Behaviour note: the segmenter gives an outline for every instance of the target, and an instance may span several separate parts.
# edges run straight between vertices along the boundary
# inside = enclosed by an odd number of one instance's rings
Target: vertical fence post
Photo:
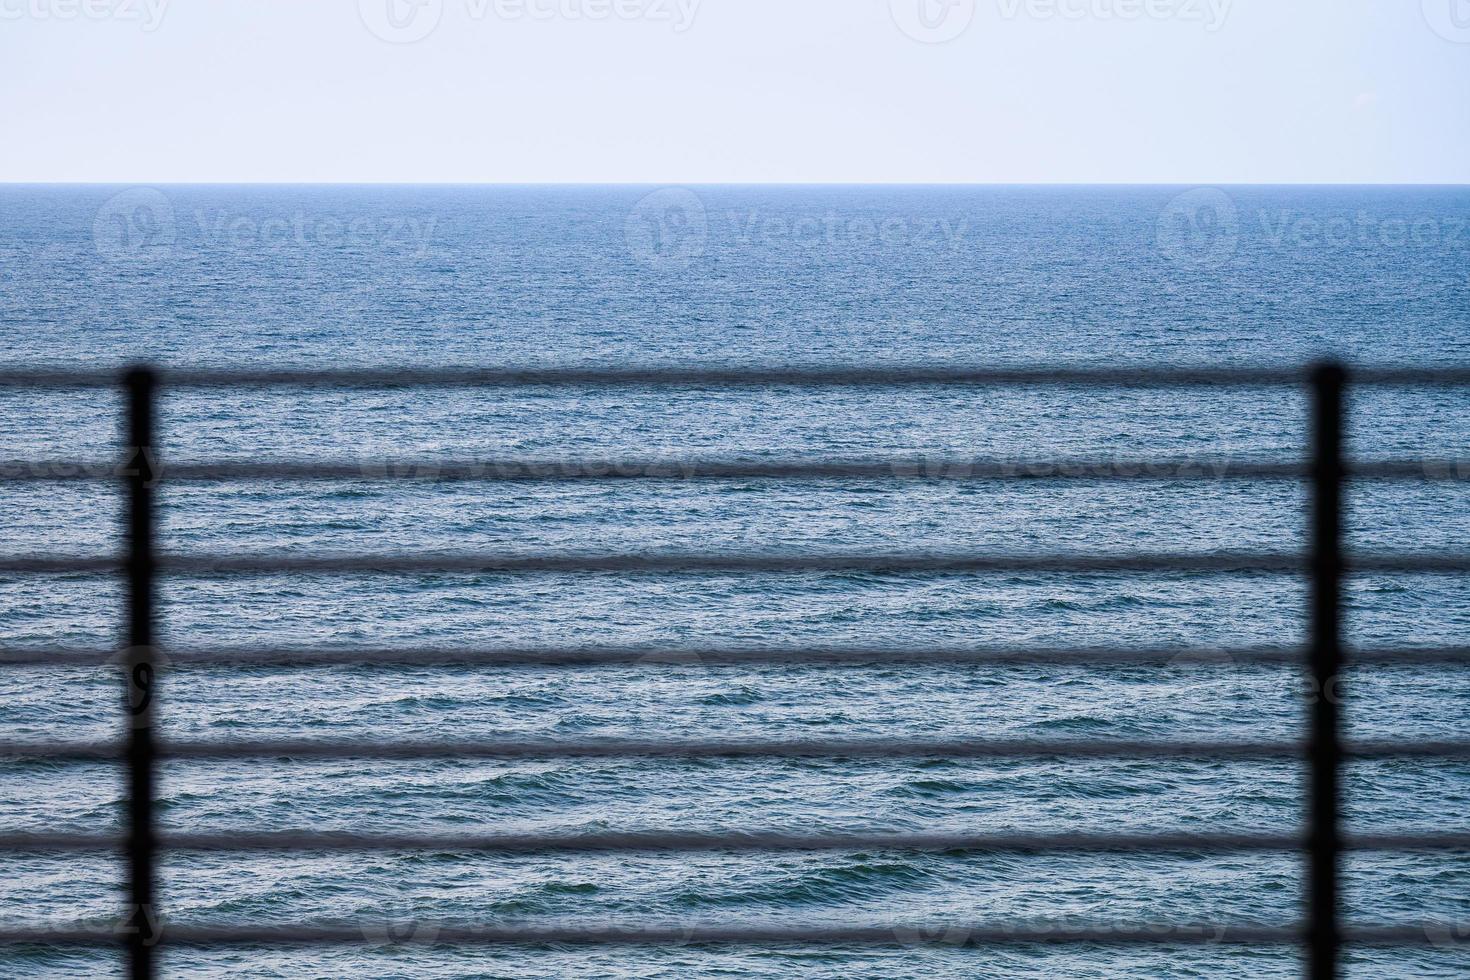
[[[1339,677],[1342,667],[1342,626],[1344,450],[1346,370],[1337,363],[1317,365],[1311,373],[1312,425],[1311,437],[1310,598],[1309,639],[1313,694],[1308,749],[1310,769],[1307,912],[1308,976],[1313,980],[1337,980],[1341,943],[1339,914],[1341,769],[1342,757]]]
[[[128,868],[128,975],[136,980],[152,980],[156,975],[155,950],[157,924],[154,813],[155,784],[155,685],[156,681],[155,622],[155,419],[157,376],[152,370],[141,366],[126,373],[128,461],[124,468],[127,502],[126,507],[127,649],[126,653],[128,734],[126,750],[128,817],[126,845]]]

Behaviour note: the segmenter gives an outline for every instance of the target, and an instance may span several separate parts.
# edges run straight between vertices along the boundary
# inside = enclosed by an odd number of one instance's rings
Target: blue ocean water
[[[11,364],[115,366],[140,358],[176,365],[233,365],[1298,363],[1329,354],[1360,362],[1470,363],[1470,191],[1460,188],[196,187],[0,188],[0,316]],[[1289,645],[1302,639],[1304,588],[1290,578],[1159,575],[292,576],[168,581],[161,629],[171,646],[921,645]],[[1268,738],[1298,734],[1305,712],[1293,671],[1225,663],[1129,669],[647,666],[591,669],[180,669],[164,678],[163,730],[177,738],[400,737],[927,737]],[[167,766],[160,819],[172,830],[581,831],[603,828],[854,830],[1288,830],[1303,816],[1298,767],[1241,762],[545,761],[363,764],[281,760]],[[386,482],[166,487],[164,544],[175,551],[281,554],[436,551],[970,549],[991,551],[1289,549],[1301,544],[1303,495],[1293,484],[1158,482],[1116,484],[731,481],[487,485]],[[168,857],[164,908],[179,923],[345,922],[399,936],[431,922],[983,921],[1288,923],[1300,910],[1300,862],[1290,855],[979,856],[879,853],[497,858],[445,854]],[[161,410],[169,460],[720,455],[1297,458],[1304,441],[1305,404],[1283,392],[651,390],[172,392]],[[451,949],[403,945],[316,950],[167,950],[165,966],[179,976],[681,977],[1286,976],[1300,971],[1295,950],[1227,946],[961,949],[899,944],[882,949]],[[1470,674],[1426,667],[1355,671],[1344,709],[1352,735],[1455,738],[1470,722]],[[0,730],[7,739],[87,739],[117,734],[120,681],[111,671],[25,669],[0,674]],[[1354,921],[1470,920],[1470,865],[1464,854],[1351,856],[1347,910]],[[1422,761],[1356,764],[1347,779],[1352,829],[1464,830],[1470,765]],[[0,830],[103,831],[118,825],[123,787],[108,766],[0,763]],[[122,601],[113,581],[0,577],[0,637],[10,647],[115,643]],[[1464,642],[1470,589],[1458,578],[1397,574],[1354,581],[1350,625],[1359,645],[1430,646]],[[111,857],[1,855],[0,911],[8,924],[105,919],[118,909],[120,868]],[[120,502],[108,487],[17,485],[0,489],[7,552],[91,555],[114,548]],[[1352,400],[1353,449],[1361,457],[1470,457],[1470,393],[1362,392]],[[120,436],[113,394],[0,392],[0,457],[110,458]],[[1465,550],[1470,521],[1464,484],[1364,484],[1351,497],[1351,538],[1361,548]],[[1353,977],[1444,976],[1470,964],[1464,937],[1438,936],[1422,949],[1353,949]],[[84,977],[117,973],[111,951],[0,950],[0,974]]]

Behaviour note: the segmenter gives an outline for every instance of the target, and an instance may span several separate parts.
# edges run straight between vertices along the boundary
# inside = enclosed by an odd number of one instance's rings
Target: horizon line
[[[1353,180],[1266,180],[1260,181],[1188,179],[1120,181],[1106,180],[969,181],[837,180],[828,181],[772,180],[741,181],[737,180],[552,180],[540,181],[518,180],[372,180],[139,179],[42,180],[0,179],[0,187],[85,187],[116,186],[245,186],[484,187],[857,187],[1204,187],[1470,187],[1470,180],[1413,180],[1409,181]]]

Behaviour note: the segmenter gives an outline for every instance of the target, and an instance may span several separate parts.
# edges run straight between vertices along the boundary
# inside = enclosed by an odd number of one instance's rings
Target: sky
[[[1089,183],[1470,182],[1470,0],[0,0],[0,182],[906,182]]]

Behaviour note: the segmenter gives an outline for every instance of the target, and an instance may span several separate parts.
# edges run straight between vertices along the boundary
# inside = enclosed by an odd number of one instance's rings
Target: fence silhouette
[[[1467,924],[1345,925],[1341,917],[1340,864],[1346,850],[1434,851],[1470,848],[1470,831],[1350,835],[1342,829],[1342,768],[1350,760],[1400,758],[1470,759],[1470,741],[1345,743],[1338,698],[1311,698],[1306,737],[1298,741],[935,740],[475,741],[169,741],[156,725],[159,671],[193,665],[304,666],[345,664],[576,667],[628,664],[1057,664],[1300,663],[1323,692],[1348,665],[1470,664],[1470,649],[1451,647],[1347,651],[1343,618],[1344,579],[1363,572],[1468,573],[1470,554],[1349,554],[1344,547],[1343,498],[1353,480],[1453,480],[1469,475],[1456,460],[1348,462],[1344,445],[1348,386],[1470,386],[1470,369],[1348,368],[1329,362],[1304,369],[1265,369],[677,368],[490,370],[166,371],[140,366],[123,373],[40,370],[0,371],[0,389],[76,389],[120,386],[125,393],[127,446],[121,462],[29,460],[0,463],[0,482],[120,480],[127,498],[123,554],[110,557],[0,556],[3,574],[120,574],[127,596],[124,651],[0,650],[0,667],[120,665],[126,677],[127,737],[107,744],[0,741],[0,758],[120,762],[126,771],[128,808],[123,834],[0,833],[3,851],[64,852],[120,850],[126,855],[128,910],[106,929],[0,927],[0,944],[120,944],[133,978],[155,977],[159,946],[376,943],[384,938],[353,926],[237,927],[169,924],[156,891],[157,861],[162,850],[225,852],[434,850],[505,854],[881,850],[992,852],[1303,852],[1306,899],[1301,920],[1281,926],[1235,925],[1041,926],[1015,923],[807,924],[716,923],[605,927],[561,923],[436,925],[421,942],[494,944],[838,944],[1193,943],[1302,944],[1311,978],[1337,977],[1344,944],[1421,945],[1443,935],[1470,936]],[[1307,643],[1301,650],[814,648],[763,649],[355,650],[225,649],[163,655],[156,644],[157,586],[160,576],[453,572],[690,574],[704,572],[1175,572],[1304,575],[1309,583]],[[1309,773],[1304,829],[1286,834],[845,834],[644,832],[461,836],[308,832],[159,833],[155,823],[156,773],[163,760],[266,758],[751,758],[1068,758],[1305,760]],[[730,478],[950,480],[1301,480],[1310,485],[1308,539],[1301,553],[1093,554],[1026,555],[962,553],[406,555],[257,557],[160,554],[155,543],[159,483],[199,481],[389,479],[520,481]],[[1302,460],[1271,463],[1187,460],[1006,462],[978,459],[772,460],[768,459],[290,462],[167,465],[158,457],[157,401],[166,388],[619,387],[798,388],[998,385],[1155,388],[1304,387],[1310,396],[1310,443]]]

